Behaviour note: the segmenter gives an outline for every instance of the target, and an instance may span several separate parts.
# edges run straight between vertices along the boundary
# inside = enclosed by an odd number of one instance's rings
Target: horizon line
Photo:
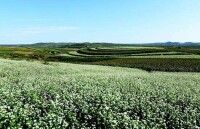
[[[198,43],[200,43],[200,42],[189,42],[191,41],[183,42],[172,41],[162,42],[142,42],[138,43],[140,42],[136,43],[129,43],[131,42],[127,43],[113,42],[91,42],[85,41],[87,42],[42,42],[28,43],[5,43],[1,44],[0,42],[0,46],[3,45],[32,45],[42,43],[40,44],[44,43],[42,44],[49,43],[56,44],[61,43],[65,44],[63,43],[76,43],[74,44],[78,43],[77,44],[81,43],[79,44],[84,43],[91,43],[96,44],[94,43],[107,44],[105,43],[110,44],[158,44],[162,43],[160,44],[169,43],[177,43],[181,44],[188,43],[195,43],[193,44]]]

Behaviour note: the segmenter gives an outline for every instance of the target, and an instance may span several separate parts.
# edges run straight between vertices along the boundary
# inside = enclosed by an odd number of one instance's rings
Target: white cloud
[[[17,22],[52,22],[61,21],[65,21],[69,19],[59,18],[54,19],[44,18],[39,18],[27,19],[23,19],[17,18],[19,19],[12,19],[12,21]]]
[[[73,30],[77,30],[80,28],[78,27],[63,26],[49,26],[47,27],[40,27],[26,28],[22,28],[16,31],[18,34],[31,34],[46,33],[51,32],[66,31]]]

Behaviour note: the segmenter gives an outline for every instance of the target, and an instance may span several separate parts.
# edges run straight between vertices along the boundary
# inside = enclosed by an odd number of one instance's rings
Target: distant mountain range
[[[45,43],[41,42],[41,43],[28,44],[24,44],[8,45],[0,45],[1,46],[21,46],[38,47],[62,47],[60,48],[69,47],[90,47],[107,46],[156,46],[171,47],[175,46],[176,47],[200,47],[200,42],[186,42],[182,43],[178,42],[170,42],[154,43],[132,43],[128,44],[118,43],[104,43],[106,42],[99,43],[95,43],[85,42],[81,43],[71,42],[65,42],[57,43],[53,42]]]
[[[166,42],[164,43],[149,43],[143,44],[141,45],[150,46],[199,46],[200,44],[200,42],[195,43],[193,42],[186,42],[182,43],[178,42]]]

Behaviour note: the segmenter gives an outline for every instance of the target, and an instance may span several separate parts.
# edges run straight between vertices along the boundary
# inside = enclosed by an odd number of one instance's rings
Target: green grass
[[[200,127],[200,73],[178,73],[156,72],[149,73],[143,70],[126,68],[103,66],[87,65],[83,65],[63,63],[51,63],[45,64],[38,62],[16,61],[4,60],[0,59],[0,128],[107,128],[111,129],[132,128],[177,128],[175,129],[183,128],[194,129]]]

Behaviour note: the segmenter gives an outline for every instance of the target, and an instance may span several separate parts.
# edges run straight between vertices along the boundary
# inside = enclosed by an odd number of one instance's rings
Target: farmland
[[[37,61],[16,61],[0,59],[0,99],[0,128],[109,128],[113,129],[118,128],[189,128],[194,129],[200,127],[200,73],[168,72],[148,72],[138,69],[114,67],[107,66],[87,65],[64,63],[56,63],[51,62],[47,64]]]
[[[161,46],[163,45],[158,46],[132,45],[116,44],[80,43],[64,43],[60,44],[48,43],[41,43],[39,44],[28,45],[14,46],[4,46],[0,47],[0,56],[7,59],[26,60],[37,60],[45,62],[67,62],[79,64],[83,64],[102,65],[122,67],[137,68],[149,71],[166,71],[173,72],[200,72],[200,45],[192,46]]]
[[[4,46],[0,46],[0,124],[0,128],[96,128],[123,129],[127,128],[144,129],[148,128],[161,129],[177,129],[181,128],[196,129],[200,129],[200,48],[191,46],[140,46],[116,44],[91,44],[87,43],[77,44],[64,43],[60,44],[42,43],[43,44]]]
[[[0,3],[0,129],[200,129],[200,35],[200,0],[58,0],[2,0]]]

